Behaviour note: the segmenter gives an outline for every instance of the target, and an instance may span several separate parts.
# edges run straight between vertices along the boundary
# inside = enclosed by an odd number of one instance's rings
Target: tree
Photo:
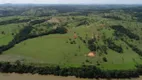
[[[2,31],[1,34],[5,35],[5,33],[6,32]]]
[[[105,57],[103,57],[103,61],[106,62],[107,62],[107,58]]]

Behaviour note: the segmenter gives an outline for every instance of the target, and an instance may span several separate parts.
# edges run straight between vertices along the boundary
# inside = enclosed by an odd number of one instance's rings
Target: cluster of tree
[[[76,44],[76,41],[75,40],[69,39],[71,45],[72,44]]]
[[[1,5],[0,10],[0,17],[12,16],[16,15],[20,15],[23,11],[22,7],[21,9],[18,9],[17,7],[15,8],[11,7],[9,8],[8,6],[2,7]]]
[[[46,21],[46,19],[36,19],[38,20],[34,20],[30,21],[30,24],[33,25],[42,23]]]
[[[64,27],[57,27],[56,29],[52,29],[54,30],[50,32],[54,33],[58,33],[63,34],[67,33],[67,29]]]
[[[136,67],[139,74],[142,75],[142,64],[137,64]]]
[[[142,22],[142,13],[135,13],[135,17],[137,17],[137,21]]]
[[[29,9],[25,11],[22,11],[24,12],[20,15],[29,16],[35,16],[39,17],[48,16],[55,15],[59,12],[58,11],[54,9],[50,9],[49,7],[43,7],[45,6],[41,7],[32,7],[34,8],[28,7]]]
[[[125,12],[126,13],[128,13],[134,16],[134,18],[135,16],[138,22],[142,22],[142,12],[141,14],[142,10],[141,6],[137,6],[139,7],[135,7],[123,9]]]
[[[124,40],[123,40],[128,46],[132,48],[132,50],[141,56],[142,56],[142,50],[139,49],[135,46],[131,44]]]
[[[105,57],[103,57],[103,61],[106,62],[107,62],[107,58]]]
[[[107,46],[103,45],[99,47],[103,50],[100,50],[104,52],[102,53],[108,54],[107,51]]]
[[[90,51],[95,51],[99,48],[96,46],[97,45],[93,43],[96,41],[95,38],[93,39],[88,40],[87,44],[88,42],[88,49],[90,49]]]
[[[97,67],[92,65],[88,66],[83,65],[79,67],[61,67],[57,65],[52,66],[50,65],[46,66],[42,66],[26,65],[22,64],[19,62],[12,63],[6,62],[1,62],[0,65],[0,72],[9,73],[15,72],[16,73],[29,73],[36,74],[45,75],[49,75],[53,74],[51,75],[64,76],[74,76],[82,78],[126,78],[139,77],[139,74],[140,70],[139,72],[136,70],[102,70]]]
[[[107,41],[108,48],[109,48],[119,53],[123,53],[123,48],[122,47],[117,45],[109,38],[105,41]]]
[[[18,18],[14,18],[9,20],[0,21],[0,25],[4,25],[14,23],[18,23],[27,22],[31,20],[29,19],[22,19]]]
[[[6,32],[2,31],[1,34],[5,35],[5,33]]]
[[[107,18],[118,20],[122,20],[122,18],[118,16],[112,15],[105,15],[102,17]]]
[[[119,32],[115,30],[113,34],[115,37],[116,38],[120,38],[124,36],[124,34]]]
[[[133,16],[134,15],[130,15],[132,14],[126,12],[123,10],[110,10],[110,12],[105,12],[103,16],[104,18],[108,18],[116,20],[127,20],[128,21],[129,20],[130,21],[134,19]]]
[[[90,23],[88,19],[85,19],[81,20],[79,24],[77,26],[85,25],[89,25]]]
[[[87,43],[86,40],[85,40],[80,36],[77,37],[85,44]]]
[[[103,53],[107,54],[107,46],[103,45],[98,45],[95,38],[91,39],[85,40],[81,37],[79,35],[78,37],[85,45],[86,43],[86,45],[90,51],[94,51],[98,50],[102,52]],[[85,38],[87,39],[87,37]]]
[[[139,40],[141,38],[139,36],[133,33],[129,30],[120,25],[114,25],[110,27],[115,30],[116,31],[117,31],[116,37],[117,36],[121,36],[117,33],[124,34],[130,38],[131,39]]]

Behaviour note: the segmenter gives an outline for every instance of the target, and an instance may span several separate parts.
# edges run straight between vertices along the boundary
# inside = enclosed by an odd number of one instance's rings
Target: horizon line
[[[60,3],[0,3],[0,5],[11,4],[15,5],[16,4],[16,5],[19,4],[25,4],[29,5],[27,4],[38,5],[142,5],[142,3],[138,3],[140,4],[136,3],[131,4],[127,3],[122,4],[124,3],[86,3],[88,4],[82,3],[61,3],[63,4]]]

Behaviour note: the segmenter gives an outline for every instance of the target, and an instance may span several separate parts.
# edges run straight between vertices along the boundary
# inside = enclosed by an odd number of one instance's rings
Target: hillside
[[[99,9],[88,7],[91,9],[80,9],[79,5],[77,8],[68,7],[71,8],[71,11],[66,10],[64,11],[56,9],[53,6],[49,7],[43,12],[42,11],[45,7],[35,6],[40,8],[26,7],[31,10],[27,11],[21,6],[23,11],[19,12],[19,14],[13,14],[3,15],[2,19],[0,19],[0,61],[9,62],[21,61],[23,64],[27,64],[58,65],[62,67],[80,67],[83,65],[92,65],[97,67],[103,70],[130,70],[137,69],[136,65],[141,65],[142,63],[142,23],[140,19],[141,15],[138,10],[142,8],[137,7],[131,8],[117,8],[113,9],[109,8],[103,9],[97,10]],[[94,56],[88,56],[89,52],[94,52]],[[37,11],[40,9],[41,13]],[[43,15],[48,13],[50,15]]]

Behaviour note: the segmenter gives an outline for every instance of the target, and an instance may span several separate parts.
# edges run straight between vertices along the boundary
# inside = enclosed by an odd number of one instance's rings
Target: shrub
[[[106,62],[107,62],[107,58],[105,57],[103,57],[103,61]]]
[[[84,61],[89,62],[89,60],[87,59]]]

